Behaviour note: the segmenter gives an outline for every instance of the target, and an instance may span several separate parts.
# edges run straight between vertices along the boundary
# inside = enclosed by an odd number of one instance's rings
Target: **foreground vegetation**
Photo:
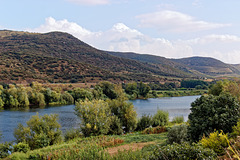
[[[82,122],[79,129],[72,129],[63,135],[59,129],[59,125],[57,121],[57,115],[33,116],[27,123],[26,127],[20,124],[15,130],[14,135],[18,143],[14,145],[8,142],[0,145],[0,154],[1,158],[10,159],[103,159],[149,159],[149,160],[162,159],[240,159],[240,148],[239,144],[240,128],[240,84],[232,81],[219,81],[209,89],[209,95],[203,95],[191,104],[191,111],[188,122],[184,122],[183,117],[176,117],[169,123],[168,112],[158,110],[155,115],[143,115],[138,119],[135,111],[131,103],[126,102],[126,95],[121,87],[116,85],[113,90],[105,89],[106,84],[99,84],[98,87],[103,89],[102,96],[97,95],[104,98],[81,99],[77,100],[75,109],[76,113]],[[10,156],[9,151],[13,153]]]

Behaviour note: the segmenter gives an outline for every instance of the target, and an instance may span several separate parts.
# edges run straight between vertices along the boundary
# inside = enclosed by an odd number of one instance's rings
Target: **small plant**
[[[177,116],[173,118],[172,123],[177,124],[179,124],[184,122],[184,117],[182,116]]]
[[[240,118],[235,126],[233,126],[233,130],[232,135],[235,137],[240,136]]]
[[[184,142],[188,140],[187,127],[187,125],[185,124],[181,124],[183,125],[176,125],[174,126],[169,130],[167,135],[168,139],[168,143],[172,144],[173,143],[177,143],[179,144]]]
[[[218,153],[216,154],[221,154],[225,151],[224,148],[228,147],[227,139],[228,139],[227,135],[225,134],[221,131],[220,134],[218,131],[214,131],[216,132],[210,133],[209,137],[205,137],[204,135],[200,142],[205,148],[209,148],[214,150],[214,152]]]
[[[152,119],[153,120],[153,124],[154,128],[156,126],[166,126],[168,124],[169,120],[169,113],[165,111],[160,110],[159,109],[155,115],[154,115]]]

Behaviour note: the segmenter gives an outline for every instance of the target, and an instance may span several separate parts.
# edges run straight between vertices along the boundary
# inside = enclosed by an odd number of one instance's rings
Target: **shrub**
[[[174,126],[169,130],[167,135],[168,139],[168,143],[172,144],[173,143],[177,143],[179,144],[184,142],[188,140],[187,129],[187,125],[185,124],[181,124],[183,125],[176,125]]]
[[[5,143],[1,143],[0,146],[0,158],[4,158],[8,156],[10,154],[8,153],[12,151],[12,143],[6,142]]]
[[[68,129],[64,135],[64,140],[67,141],[77,138],[79,138],[83,136],[83,135],[80,130],[81,129],[70,129],[69,131]]]
[[[152,116],[144,114],[145,115],[141,115],[143,116],[138,120],[137,127],[136,131],[137,130],[140,131],[144,130],[144,129],[149,127],[152,126]]]
[[[62,133],[60,129],[58,129],[62,126],[57,122],[58,117],[59,116],[55,114],[40,116],[39,116],[37,112],[37,115],[31,117],[29,121],[27,121],[27,127],[25,127],[21,124],[19,124],[17,128],[14,131],[14,135],[18,143],[21,142],[25,142],[29,145],[31,149],[35,149],[44,147],[46,146],[55,144],[62,141],[61,133]]]
[[[21,142],[13,146],[14,150],[14,152],[21,152],[25,153],[29,151],[30,149],[29,145],[27,143]]]
[[[200,145],[195,144],[191,145],[188,143],[185,142],[181,144],[176,144],[176,143],[162,147],[158,147],[154,150],[152,155],[148,158],[151,160],[160,160],[164,159],[175,160],[188,160],[192,159],[203,160],[208,159],[208,160],[212,159],[216,159],[216,153],[210,149],[207,148],[207,149],[204,148]]]
[[[219,96],[207,95],[202,96],[196,100],[191,104],[191,112],[189,115],[189,123],[190,125],[188,129],[189,133],[189,135],[193,141],[198,141],[204,134],[208,135],[216,129],[217,130],[223,130],[224,133],[229,133],[232,131],[232,127],[237,124],[237,122],[240,117],[240,107],[239,103],[235,98],[228,94],[220,94]]]
[[[160,126],[156,126],[158,127],[150,127],[145,129],[142,133],[145,134],[158,134],[164,132],[168,131],[167,130],[166,127]]]
[[[235,137],[240,136],[240,118],[235,126],[233,126],[233,130],[232,135]]]
[[[169,113],[165,111],[160,110],[159,109],[155,115],[154,114],[152,121],[153,119],[153,124],[154,128],[156,126],[164,126],[168,124],[169,120]]]
[[[209,137],[207,137],[203,136],[203,137],[200,141],[200,142],[203,146],[203,147],[212,149],[213,150],[218,154],[222,154],[224,152],[224,148],[228,147],[227,139],[228,139],[227,135],[223,134],[222,130],[220,133],[218,131],[214,131],[216,132],[210,133]]]
[[[184,117],[182,116],[177,116],[173,118],[172,123],[177,124],[175,123],[179,124],[184,122]]]

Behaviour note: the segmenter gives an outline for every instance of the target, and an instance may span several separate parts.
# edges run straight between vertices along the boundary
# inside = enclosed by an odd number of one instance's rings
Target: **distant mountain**
[[[193,75],[168,65],[157,65],[153,63],[147,63],[125,58],[121,58],[108,54],[108,52],[99,50],[92,47],[67,33],[57,32],[52,32],[44,34],[23,32],[9,31],[3,30],[5,31],[0,31],[0,65],[1,69],[0,76],[1,80],[7,82],[10,80],[14,82],[17,81],[25,81],[40,80],[44,82],[50,81],[51,82],[69,82],[109,80],[114,81],[124,80],[147,81],[159,81],[163,76],[180,77],[191,77]]]
[[[240,74],[240,71],[238,67],[234,67],[234,65],[232,65],[224,63],[223,62],[213,58],[207,57],[191,57],[189,58],[175,59],[171,59],[172,61],[186,65],[188,67],[198,71],[205,74],[213,76],[225,75],[229,75]]]

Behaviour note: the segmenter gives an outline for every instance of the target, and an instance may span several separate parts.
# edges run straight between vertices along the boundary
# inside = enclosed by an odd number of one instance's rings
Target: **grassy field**
[[[51,146],[44,148],[26,152],[28,153],[16,152],[14,153],[6,159],[104,159],[108,160],[113,159],[121,159],[125,157],[124,159],[137,159],[147,155],[152,150],[147,148],[157,144],[164,144],[167,138],[166,133],[156,134],[142,134],[138,132],[124,135],[102,136],[83,138],[78,138],[62,144]]]

